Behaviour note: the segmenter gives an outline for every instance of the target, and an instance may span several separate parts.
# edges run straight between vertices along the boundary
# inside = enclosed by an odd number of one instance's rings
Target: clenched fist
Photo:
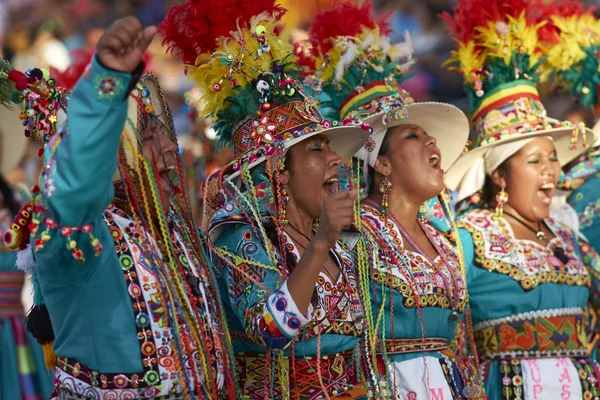
[[[357,194],[355,191],[341,191],[333,194],[324,200],[323,206],[319,222],[319,227],[315,237],[325,242],[330,248],[334,246],[341,232],[352,225],[354,218],[354,204]]]
[[[99,62],[106,67],[120,72],[131,73],[137,68],[141,61],[145,52],[157,31],[157,27],[151,26],[144,29],[140,21],[135,17],[131,16],[117,21],[108,28],[97,44],[97,54]]]

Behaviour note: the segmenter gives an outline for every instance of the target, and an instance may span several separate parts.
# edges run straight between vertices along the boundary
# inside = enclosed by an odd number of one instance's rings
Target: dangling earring
[[[503,208],[504,204],[508,201],[508,194],[505,190],[505,186],[503,185],[500,192],[496,195],[496,200],[497,204],[495,209],[495,213],[493,219],[497,221],[501,219],[503,216]]]
[[[424,204],[422,204],[419,206],[418,213],[418,217],[421,223],[426,223],[427,219],[426,220],[427,208]]]
[[[280,208],[281,224],[285,225],[288,224],[287,216],[286,214],[286,210],[289,199],[289,195],[285,187],[282,187],[280,196],[281,200]]]
[[[389,208],[388,197],[391,190],[392,185],[389,181],[387,176],[386,175],[384,180],[380,185],[379,189],[380,191],[383,195],[381,206],[381,212],[385,219],[386,217],[387,219]]]

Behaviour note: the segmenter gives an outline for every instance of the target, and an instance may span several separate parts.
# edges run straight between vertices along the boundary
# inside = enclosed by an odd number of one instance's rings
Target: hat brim
[[[27,145],[27,138],[24,133],[25,129],[20,118],[20,106],[15,106],[13,110],[0,106],[0,121],[2,121],[0,128],[2,135],[2,158],[0,168],[1,172],[5,175],[9,173],[17,167],[23,156]]]
[[[569,150],[573,129],[571,128],[556,128],[531,133],[515,135],[472,150],[462,155],[446,173],[446,183],[449,189],[456,190],[460,187],[464,178],[469,170],[483,157],[493,148],[502,144],[510,143],[543,136],[552,136],[558,159],[562,167],[583,153],[587,150],[583,145],[583,141],[580,134],[575,150]],[[586,128],[586,132],[588,143],[594,138],[594,134],[590,129]],[[473,187],[473,193],[465,194],[467,197],[481,189]]]
[[[365,130],[359,126],[338,126],[322,130],[309,133],[296,138],[284,141],[284,150],[286,151],[293,146],[314,136],[319,135],[325,136],[329,141],[329,148],[337,154],[345,162],[351,159],[354,154],[361,148],[370,134],[369,130]],[[248,165],[250,169],[265,161],[265,156],[261,156],[256,160]],[[239,176],[240,171],[235,171],[226,178],[232,180]]]
[[[424,130],[428,135],[434,137],[442,155],[441,160],[442,169],[447,170],[458,158],[462,153],[470,131],[469,121],[466,115],[458,108],[450,104],[437,102],[422,102],[410,104],[405,106],[408,114],[407,118],[403,120],[394,120],[389,124],[385,126],[382,120],[385,112],[381,112],[365,119],[365,120],[373,129],[375,133],[383,131],[401,125],[413,125],[418,126]]]
[[[600,146],[600,120],[597,122],[596,122],[592,129],[593,132],[596,138],[596,139],[594,142],[593,146],[596,147]]]

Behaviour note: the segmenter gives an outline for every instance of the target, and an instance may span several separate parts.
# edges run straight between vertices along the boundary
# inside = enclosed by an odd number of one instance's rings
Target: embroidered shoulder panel
[[[376,283],[383,284],[390,288],[399,292],[403,298],[403,305],[408,308],[416,307],[418,301],[420,307],[435,307],[447,309],[452,308],[452,300],[457,292],[456,297],[459,301],[458,310],[462,312],[466,302],[467,295],[464,274],[461,270],[459,259],[452,245],[447,238],[431,225],[425,225],[429,236],[442,254],[432,261],[415,252],[405,250],[400,229],[395,221],[390,217],[384,218],[377,209],[364,203],[361,209],[361,222],[367,242],[371,244],[372,278]],[[445,264],[442,257],[446,260]]]
[[[470,232],[474,241],[475,255],[474,259],[477,267],[493,272],[509,276],[520,284],[525,291],[531,290],[544,283],[553,283],[580,286],[589,286],[590,278],[586,268],[578,258],[575,249],[576,244],[572,233],[565,227],[548,218],[544,221],[555,236],[546,247],[532,241],[516,239],[509,224],[503,219],[496,221],[492,220],[493,213],[488,210],[471,210],[458,218],[458,226]],[[554,255],[556,248],[562,248],[569,261],[564,263]]]

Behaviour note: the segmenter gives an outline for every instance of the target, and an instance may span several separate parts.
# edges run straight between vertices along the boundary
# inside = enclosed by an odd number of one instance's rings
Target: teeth
[[[324,183],[328,184],[337,183],[338,181],[338,179],[336,178],[332,178],[328,180]]]
[[[549,183],[544,183],[541,187],[542,190],[550,189],[554,189],[555,187],[556,186],[552,183],[548,182]]]
[[[175,170],[175,166],[173,164],[172,166],[168,166],[167,169],[168,171]]]
[[[430,165],[433,166],[437,166],[439,162],[440,157],[436,154],[433,154],[430,158]]]

